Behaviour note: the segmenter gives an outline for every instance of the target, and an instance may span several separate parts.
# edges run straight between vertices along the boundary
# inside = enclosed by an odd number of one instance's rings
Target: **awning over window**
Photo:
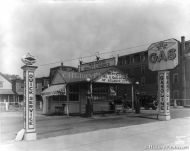
[[[66,95],[66,84],[61,84],[57,85],[53,85],[44,90],[41,94],[46,96],[61,95]]]

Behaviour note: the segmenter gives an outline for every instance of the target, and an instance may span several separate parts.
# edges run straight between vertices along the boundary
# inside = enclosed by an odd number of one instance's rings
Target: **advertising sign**
[[[151,44],[148,49],[148,56],[149,68],[151,71],[155,71],[166,70],[175,68],[178,64],[178,41],[174,39],[168,39],[163,41]]]
[[[28,132],[34,132],[35,130],[35,110],[34,112],[35,108],[35,94],[34,89],[35,91],[34,75],[34,71],[30,71],[26,70],[24,72],[24,127],[27,133]]]
[[[96,61],[83,64],[79,66],[80,70],[80,71],[84,71],[96,69],[101,68],[112,66],[115,66],[116,63],[115,58],[111,58],[107,59]]]
[[[35,95],[36,97],[35,86],[35,76],[34,72],[37,68],[37,66],[32,66],[32,64],[36,62],[36,60],[33,56],[28,53],[28,54],[23,57],[21,59],[25,65],[21,67],[23,69],[24,87],[24,124],[25,133],[24,134],[24,140],[36,140],[37,137],[36,132],[36,128],[35,123],[36,125],[35,118],[35,110],[36,106],[35,102],[36,100]]]
[[[128,76],[123,74],[116,70],[110,70],[104,74],[100,76],[101,77],[97,79],[96,82],[107,83],[111,83],[126,84],[130,84],[130,82]]]
[[[28,73],[28,128],[30,129],[34,129],[34,110],[35,104],[34,106],[35,101],[34,103],[35,99],[34,101],[35,98],[34,93],[34,88],[35,90],[34,85],[34,72],[30,71]]]
[[[162,72],[161,70],[158,74],[158,79],[159,83],[158,88],[159,86],[158,92],[159,90],[159,110],[160,114],[167,115],[171,114],[170,113],[170,95],[169,80],[169,70],[168,72],[166,71]]]
[[[170,114],[170,82],[169,84],[170,81],[169,72],[166,72],[165,86],[165,90],[166,100],[166,114]]]

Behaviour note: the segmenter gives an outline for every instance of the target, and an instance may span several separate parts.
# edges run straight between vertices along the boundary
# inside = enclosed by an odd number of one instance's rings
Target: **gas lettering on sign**
[[[169,39],[167,40],[151,44],[148,49],[148,56],[149,68],[151,71],[155,71],[166,70],[175,68],[178,64],[178,41],[174,39]]]
[[[150,54],[149,59],[150,62],[154,64],[157,62],[161,62],[163,59],[163,61],[174,60],[176,57],[176,52],[175,54],[176,50],[177,49],[172,49],[168,51],[166,56],[165,52],[163,50],[158,53],[154,53]]]

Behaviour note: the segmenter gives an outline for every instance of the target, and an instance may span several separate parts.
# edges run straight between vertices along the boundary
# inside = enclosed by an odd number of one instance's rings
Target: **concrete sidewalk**
[[[175,119],[168,121],[160,121],[152,123],[117,128],[107,129],[90,132],[81,133],[77,134],[67,135],[55,137],[33,141],[28,142],[24,141],[20,142],[14,142],[7,144],[1,144],[0,151],[60,151],[134,151],[151,150],[155,150],[149,145],[157,145],[161,146],[166,145],[175,146],[181,144],[185,148],[182,150],[190,150],[190,117]]]

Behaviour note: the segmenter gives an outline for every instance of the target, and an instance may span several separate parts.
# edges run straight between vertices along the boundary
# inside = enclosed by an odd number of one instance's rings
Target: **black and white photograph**
[[[190,151],[190,0],[184,0],[0,0],[0,121],[0,151]]]

